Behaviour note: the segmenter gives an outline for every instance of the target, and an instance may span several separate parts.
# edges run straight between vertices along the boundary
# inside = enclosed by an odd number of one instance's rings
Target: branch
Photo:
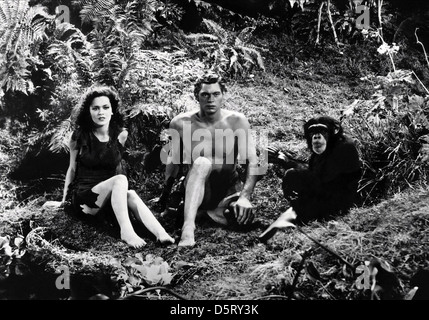
[[[412,71],[413,74],[425,90],[428,95],[429,93],[429,91],[426,87],[421,81],[417,75],[416,75],[414,71]]]
[[[312,237],[301,229],[300,227],[297,227],[298,231],[299,231],[322,248],[328,252],[335,256],[341,261],[345,264],[352,270],[354,271],[355,269],[355,267],[350,263],[342,257],[336,252],[332,249],[331,249]]]
[[[319,8],[318,23],[317,29],[317,33],[316,44],[319,44],[320,38],[320,31],[321,21],[322,11],[325,4],[325,2],[322,2]]]
[[[293,294],[298,282],[298,279],[302,269],[304,268],[305,261],[312,251],[312,249],[308,249],[310,250],[305,251],[302,256],[302,259],[296,271],[296,273],[288,295],[288,300],[291,300]]]
[[[383,5],[383,0],[378,0],[378,6],[377,10],[379,26],[379,32],[381,36],[382,37],[383,37],[382,28],[382,22],[381,9]]]
[[[417,40],[417,44],[421,45],[421,47],[422,47],[425,58],[429,68],[429,60],[424,46],[422,42],[420,42],[417,34],[417,30],[420,28],[416,28],[415,31],[415,35]]]
[[[155,290],[165,291],[169,293],[179,299],[184,300],[189,300],[189,299],[179,294],[173,290],[165,287],[163,286],[154,286],[156,287],[151,287],[142,289],[134,292],[130,294],[123,298],[119,298],[118,300],[127,300],[133,297],[141,297],[141,294],[151,291],[157,291]]]
[[[270,299],[274,298],[283,299],[288,299],[288,297],[280,295],[267,295],[269,296],[264,296],[256,298],[254,299],[257,300]]]
[[[327,12],[329,20],[330,21],[333,34],[335,42],[338,46],[338,43],[339,45],[337,35],[335,29],[335,28],[332,17],[330,9],[330,0],[327,0]]]

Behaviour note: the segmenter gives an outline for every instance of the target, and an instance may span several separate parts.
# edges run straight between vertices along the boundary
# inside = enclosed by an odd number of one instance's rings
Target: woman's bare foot
[[[173,244],[175,241],[172,237],[165,232],[166,233],[162,233],[159,237],[158,235],[157,241],[158,241],[162,244]]]
[[[134,248],[140,248],[146,245],[146,242],[135,233],[134,231],[130,232],[125,232],[121,231],[121,239],[127,243],[130,246]]]
[[[182,231],[181,239],[178,245],[183,247],[186,246],[193,246],[195,245],[195,241],[194,232],[195,228],[193,227],[184,227]]]

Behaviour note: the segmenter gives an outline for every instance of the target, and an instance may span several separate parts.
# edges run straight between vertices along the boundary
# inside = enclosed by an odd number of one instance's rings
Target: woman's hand
[[[47,201],[42,205],[42,209],[58,209],[64,206],[63,202],[61,201]]]

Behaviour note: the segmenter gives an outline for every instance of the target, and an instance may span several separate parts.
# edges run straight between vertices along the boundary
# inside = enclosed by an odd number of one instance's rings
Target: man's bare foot
[[[280,217],[265,230],[259,237],[259,241],[264,242],[266,242],[275,235],[276,232],[282,229],[285,229],[289,227],[296,227],[294,223],[293,222],[296,218],[297,217],[295,211],[291,208],[289,208],[286,212],[282,213]]]
[[[191,227],[184,227],[182,231],[181,239],[178,245],[183,247],[186,246],[194,246],[195,244],[194,232],[195,228]]]
[[[127,243],[130,246],[137,249],[142,247],[146,245],[146,242],[141,238],[134,232],[121,232],[121,239]]]
[[[159,237],[158,235],[157,241],[158,241],[162,244],[173,244],[175,241],[171,236],[166,233],[162,233]]]

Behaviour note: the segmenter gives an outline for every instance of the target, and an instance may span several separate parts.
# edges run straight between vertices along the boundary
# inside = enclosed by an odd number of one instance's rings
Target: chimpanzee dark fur
[[[311,119],[304,124],[304,134],[311,152],[308,169],[290,169],[284,174],[282,186],[284,195],[297,214],[297,222],[305,223],[312,220],[328,219],[347,212],[358,200],[358,185],[362,172],[362,166],[358,151],[353,140],[346,136],[340,123],[327,115]],[[313,149],[312,138],[313,128],[322,128],[321,133],[327,141],[327,147],[323,153],[317,154]]]

